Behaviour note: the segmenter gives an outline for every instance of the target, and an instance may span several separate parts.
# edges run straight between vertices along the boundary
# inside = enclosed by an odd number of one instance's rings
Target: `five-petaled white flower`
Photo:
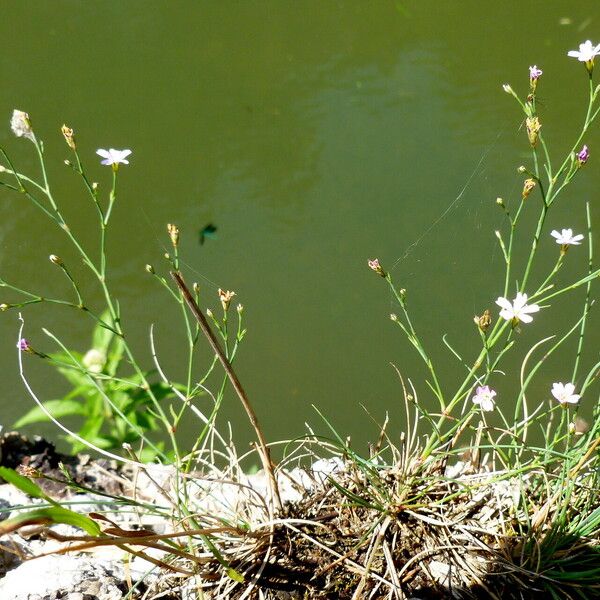
[[[568,56],[576,58],[581,62],[593,62],[595,56],[600,55],[600,43],[595,47],[589,39],[587,41],[579,45],[579,50],[573,50],[568,52]]]
[[[507,298],[499,297],[495,303],[501,307],[500,316],[507,320],[523,321],[525,323],[529,323],[533,320],[529,313],[539,312],[540,307],[536,304],[527,305],[527,295],[519,291],[512,303]]]
[[[101,162],[102,165],[113,165],[113,167],[117,167],[120,163],[125,164],[129,164],[129,161],[125,159],[133,152],[130,149],[118,150],[112,148],[108,150],[102,149],[98,149],[96,153],[104,159]]]
[[[488,412],[493,410],[495,405],[494,397],[496,396],[496,391],[495,391],[486,385],[484,386],[478,386],[476,389],[476,394],[472,397],[472,402],[479,405],[483,411],[487,411]]]
[[[574,384],[570,383],[564,384],[560,382],[553,383],[551,392],[554,397],[559,403],[564,405],[568,403],[572,404],[576,404],[582,396],[574,393],[575,389]]]
[[[556,239],[556,243],[563,245],[579,245],[584,238],[582,234],[573,235],[573,230],[569,228],[570,229],[562,229],[560,234],[558,231],[554,230],[550,234]]]

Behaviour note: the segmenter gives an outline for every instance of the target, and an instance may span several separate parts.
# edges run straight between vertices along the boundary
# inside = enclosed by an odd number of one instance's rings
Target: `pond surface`
[[[463,368],[441,341],[444,333],[466,361],[480,348],[472,318],[489,307],[502,290],[502,260],[493,231],[505,225],[495,197],[516,201],[523,183],[515,167],[530,159],[517,105],[500,87],[508,82],[524,93],[530,64],[544,69],[539,92],[544,133],[557,154],[568,151],[582,118],[586,92],[585,69],[565,54],[587,38],[600,42],[600,5],[596,2],[505,1],[500,3],[419,1],[343,2],[91,2],[22,0],[3,4],[0,112],[6,126],[0,130],[0,141],[26,173],[36,167],[31,144],[13,138],[7,125],[12,108],[27,110],[46,145],[56,194],[74,230],[93,243],[93,210],[72,173],[60,163],[68,154],[58,128],[65,122],[74,128],[91,177],[107,190],[111,171],[99,165],[96,148],[132,148],[131,164],[120,171],[119,196],[110,237],[113,288],[121,300],[125,324],[146,365],[150,363],[148,326],[153,322],[164,367],[172,378],[183,377],[181,325],[167,294],[143,271],[147,262],[166,273],[162,255],[168,245],[166,222],[180,225],[187,280],[200,282],[203,306],[218,307],[217,288],[234,290],[244,306],[248,333],[235,364],[271,440],[301,435],[305,421],[326,432],[313,403],[341,432],[361,444],[376,437],[375,421],[392,416],[391,437],[396,437],[403,421],[401,387],[392,363],[413,382],[425,402],[430,397],[419,360],[388,317],[397,310],[384,283],[367,268],[367,259],[377,257],[407,291],[412,314],[445,382],[455,381]],[[25,201],[0,190],[0,274],[7,280],[51,294],[70,293],[47,255],[74,256],[63,238]],[[589,165],[549,220],[549,228],[585,229],[584,200],[593,200],[593,220],[600,226],[598,131],[594,127],[587,141],[593,152]],[[2,388],[0,422],[7,427],[32,404],[18,377],[15,344],[19,327],[15,310],[0,318]],[[90,322],[65,310],[45,312],[38,306],[25,311],[28,338],[42,350],[53,350],[39,328],[45,326],[83,353],[89,346]],[[521,334],[523,350],[548,333],[565,332],[581,314],[567,303],[548,320],[539,319]],[[44,399],[62,395],[64,388],[38,361],[30,360],[33,383]],[[538,400],[545,400],[551,381],[567,381],[572,368],[572,355],[539,374]],[[252,438],[236,398],[229,394],[224,409],[240,441]],[[585,271],[585,249],[572,250],[563,280]],[[557,247],[547,235],[540,253],[541,274],[556,258]],[[496,385],[508,403],[519,379],[514,369]],[[599,339],[597,320],[591,319],[587,361],[596,359]],[[199,244],[199,231],[210,222],[217,226],[216,238]],[[98,304],[101,295],[91,288],[85,292]],[[188,424],[186,435],[193,437],[196,425]]]

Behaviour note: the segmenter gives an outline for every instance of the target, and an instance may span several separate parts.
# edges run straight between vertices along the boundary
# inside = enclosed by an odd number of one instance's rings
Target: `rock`
[[[58,600],[66,599],[73,600],[93,598],[100,600],[121,600],[126,592],[122,567],[114,562],[102,561],[97,559],[91,560],[83,556],[51,555],[28,561],[10,571],[0,582],[0,598],[15,600]]]

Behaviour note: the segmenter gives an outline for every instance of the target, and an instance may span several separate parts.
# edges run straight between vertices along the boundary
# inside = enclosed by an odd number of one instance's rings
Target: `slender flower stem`
[[[575,382],[576,380],[582,352],[583,348],[583,344],[587,322],[587,318],[591,305],[591,288],[592,280],[587,280],[586,290],[586,294],[581,322],[581,325],[576,353],[571,381]],[[587,237],[588,245],[588,275],[592,274],[593,270],[593,238],[590,205],[590,201],[586,200]]]

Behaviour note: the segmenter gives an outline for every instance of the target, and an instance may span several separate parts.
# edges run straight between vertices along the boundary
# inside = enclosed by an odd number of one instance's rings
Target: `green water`
[[[379,421],[390,411],[395,436],[402,422],[401,391],[392,361],[427,400],[422,367],[388,317],[396,308],[385,286],[366,266],[367,259],[378,257],[407,291],[416,326],[436,359],[443,382],[455,381],[462,368],[440,340],[444,333],[466,360],[473,360],[479,341],[472,320],[502,292],[501,257],[493,232],[504,224],[495,197],[518,198],[522,182],[515,168],[529,156],[516,105],[501,89],[503,82],[525,91],[530,64],[544,69],[539,91],[545,137],[560,153],[566,151],[581,120],[586,89],[584,68],[565,54],[587,38],[600,42],[600,6],[595,2],[504,1],[244,2],[89,1],[2,2],[1,45],[0,140],[24,172],[36,168],[31,144],[13,138],[7,124],[13,107],[28,111],[46,144],[55,192],[73,229],[92,243],[94,212],[72,173],[60,163],[68,154],[58,128],[65,122],[74,128],[91,177],[108,188],[110,173],[95,156],[96,148],[132,148],[131,164],[120,171],[120,191],[110,238],[113,287],[121,298],[125,325],[142,357],[149,362],[148,327],[154,321],[162,363],[172,378],[183,377],[181,329],[169,299],[144,271],[146,262],[165,272],[166,222],[180,225],[187,279],[201,283],[203,306],[217,307],[216,288],[233,289],[244,306],[248,333],[236,366],[270,439],[301,435],[305,420],[324,430],[313,403],[345,434],[362,443],[377,434],[362,405]],[[70,293],[47,255],[74,256],[59,231],[50,230],[40,213],[20,199],[0,190],[0,272],[7,280],[57,296]],[[7,427],[32,403],[18,378],[15,347],[18,327],[15,311],[0,318],[2,387],[0,421]],[[592,199],[594,220],[600,225],[597,129],[586,140],[592,151],[591,162],[551,218],[548,227],[585,229],[584,200]],[[39,328],[44,325],[83,352],[88,346],[90,322],[64,310],[26,310],[27,337],[42,350],[53,350]],[[549,320],[538,319],[522,333],[523,349],[548,333],[565,331],[580,315],[567,304]],[[32,382],[44,399],[65,391],[38,361],[29,360]],[[233,421],[238,441],[251,438],[236,398],[228,395],[223,415]],[[539,375],[540,400],[552,381],[568,379],[572,368],[557,360]],[[584,249],[573,249],[562,281],[585,269]],[[539,256],[544,272],[556,256],[557,248],[547,235]],[[588,363],[598,355],[598,321],[591,318]],[[198,231],[209,222],[218,225],[217,239],[198,244]],[[495,386],[508,398],[518,381],[512,372]],[[85,289],[92,303],[101,301],[98,292]],[[185,434],[192,437],[197,426],[188,422]]]

